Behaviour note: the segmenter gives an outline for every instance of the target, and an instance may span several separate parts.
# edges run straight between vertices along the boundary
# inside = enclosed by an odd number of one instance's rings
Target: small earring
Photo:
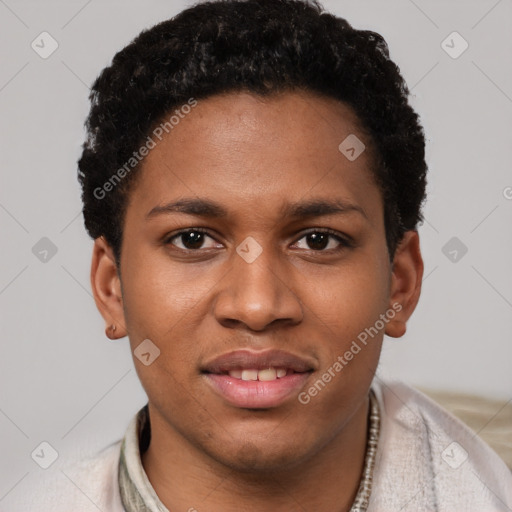
[[[105,329],[105,333],[108,338],[112,340],[116,339],[115,338],[116,325],[114,324],[111,325]]]

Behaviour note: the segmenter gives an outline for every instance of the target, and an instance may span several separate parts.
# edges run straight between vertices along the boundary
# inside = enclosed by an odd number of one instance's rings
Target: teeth
[[[277,373],[275,369],[274,368],[270,368],[268,369],[260,370],[258,373],[258,380],[263,381],[268,381],[275,380],[277,377]]]
[[[255,370],[250,369],[252,370],[242,370],[241,377],[241,379],[245,381],[250,381],[248,380],[254,381],[258,380],[258,370],[254,369]]]
[[[287,369],[280,368],[276,369],[271,367],[271,368],[260,370],[255,369],[233,370],[229,371],[229,375],[234,378],[239,379],[246,381],[254,381],[258,380],[263,381],[270,381],[285,377],[287,373]]]

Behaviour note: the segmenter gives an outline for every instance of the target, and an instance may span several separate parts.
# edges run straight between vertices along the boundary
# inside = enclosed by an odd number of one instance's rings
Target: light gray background
[[[1,156],[0,221],[2,232],[2,264],[0,268],[1,345],[0,372],[0,509],[43,472],[29,456],[41,441],[48,441],[60,454],[59,460],[97,450],[121,436],[133,414],[146,402],[135,373],[127,339],[111,343],[104,335],[104,325],[90,294],[89,269],[92,244],[83,229],[76,164],[84,134],[82,125],[88,111],[88,87],[111,58],[140,31],[179,12],[188,3],[181,1],[30,1],[0,0],[0,102]],[[375,29],[388,40],[393,61],[397,62],[413,93],[412,103],[421,116],[428,137],[429,193],[425,224],[420,229],[426,271],[421,301],[402,340],[385,339],[380,376],[402,379],[413,385],[475,393],[509,402],[512,398],[512,274],[509,269],[512,259],[512,124],[512,1],[326,0],[324,5],[359,28]],[[41,31],[48,31],[60,44],[56,52],[44,61],[30,46]],[[468,50],[455,60],[440,45],[455,30],[470,44]],[[32,253],[33,245],[46,236],[59,248],[57,254],[44,264]],[[441,250],[454,235],[469,249],[459,261],[453,263]]]

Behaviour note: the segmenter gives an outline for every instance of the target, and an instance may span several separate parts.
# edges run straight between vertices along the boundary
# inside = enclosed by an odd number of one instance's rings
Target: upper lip
[[[203,373],[223,374],[233,370],[242,369],[255,369],[260,370],[270,368],[268,367],[290,369],[296,372],[307,372],[313,370],[315,366],[313,361],[308,358],[304,358],[282,350],[268,350],[256,352],[248,350],[237,350],[216,357],[205,364],[202,368]]]

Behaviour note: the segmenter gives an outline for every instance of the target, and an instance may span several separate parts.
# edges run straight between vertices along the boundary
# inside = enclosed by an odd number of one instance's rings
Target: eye
[[[182,250],[194,250],[215,248],[219,244],[212,237],[208,235],[206,231],[200,228],[194,228],[192,229],[184,230],[177,233],[166,239],[164,244],[170,244]],[[214,242],[205,247],[204,245],[207,238]]]
[[[302,249],[326,252],[331,251],[342,250],[342,249],[350,246],[349,241],[336,232],[329,230],[320,230],[316,229],[305,234],[296,244]],[[304,242],[302,247],[300,247],[301,240],[305,240],[306,247],[304,247]]]

